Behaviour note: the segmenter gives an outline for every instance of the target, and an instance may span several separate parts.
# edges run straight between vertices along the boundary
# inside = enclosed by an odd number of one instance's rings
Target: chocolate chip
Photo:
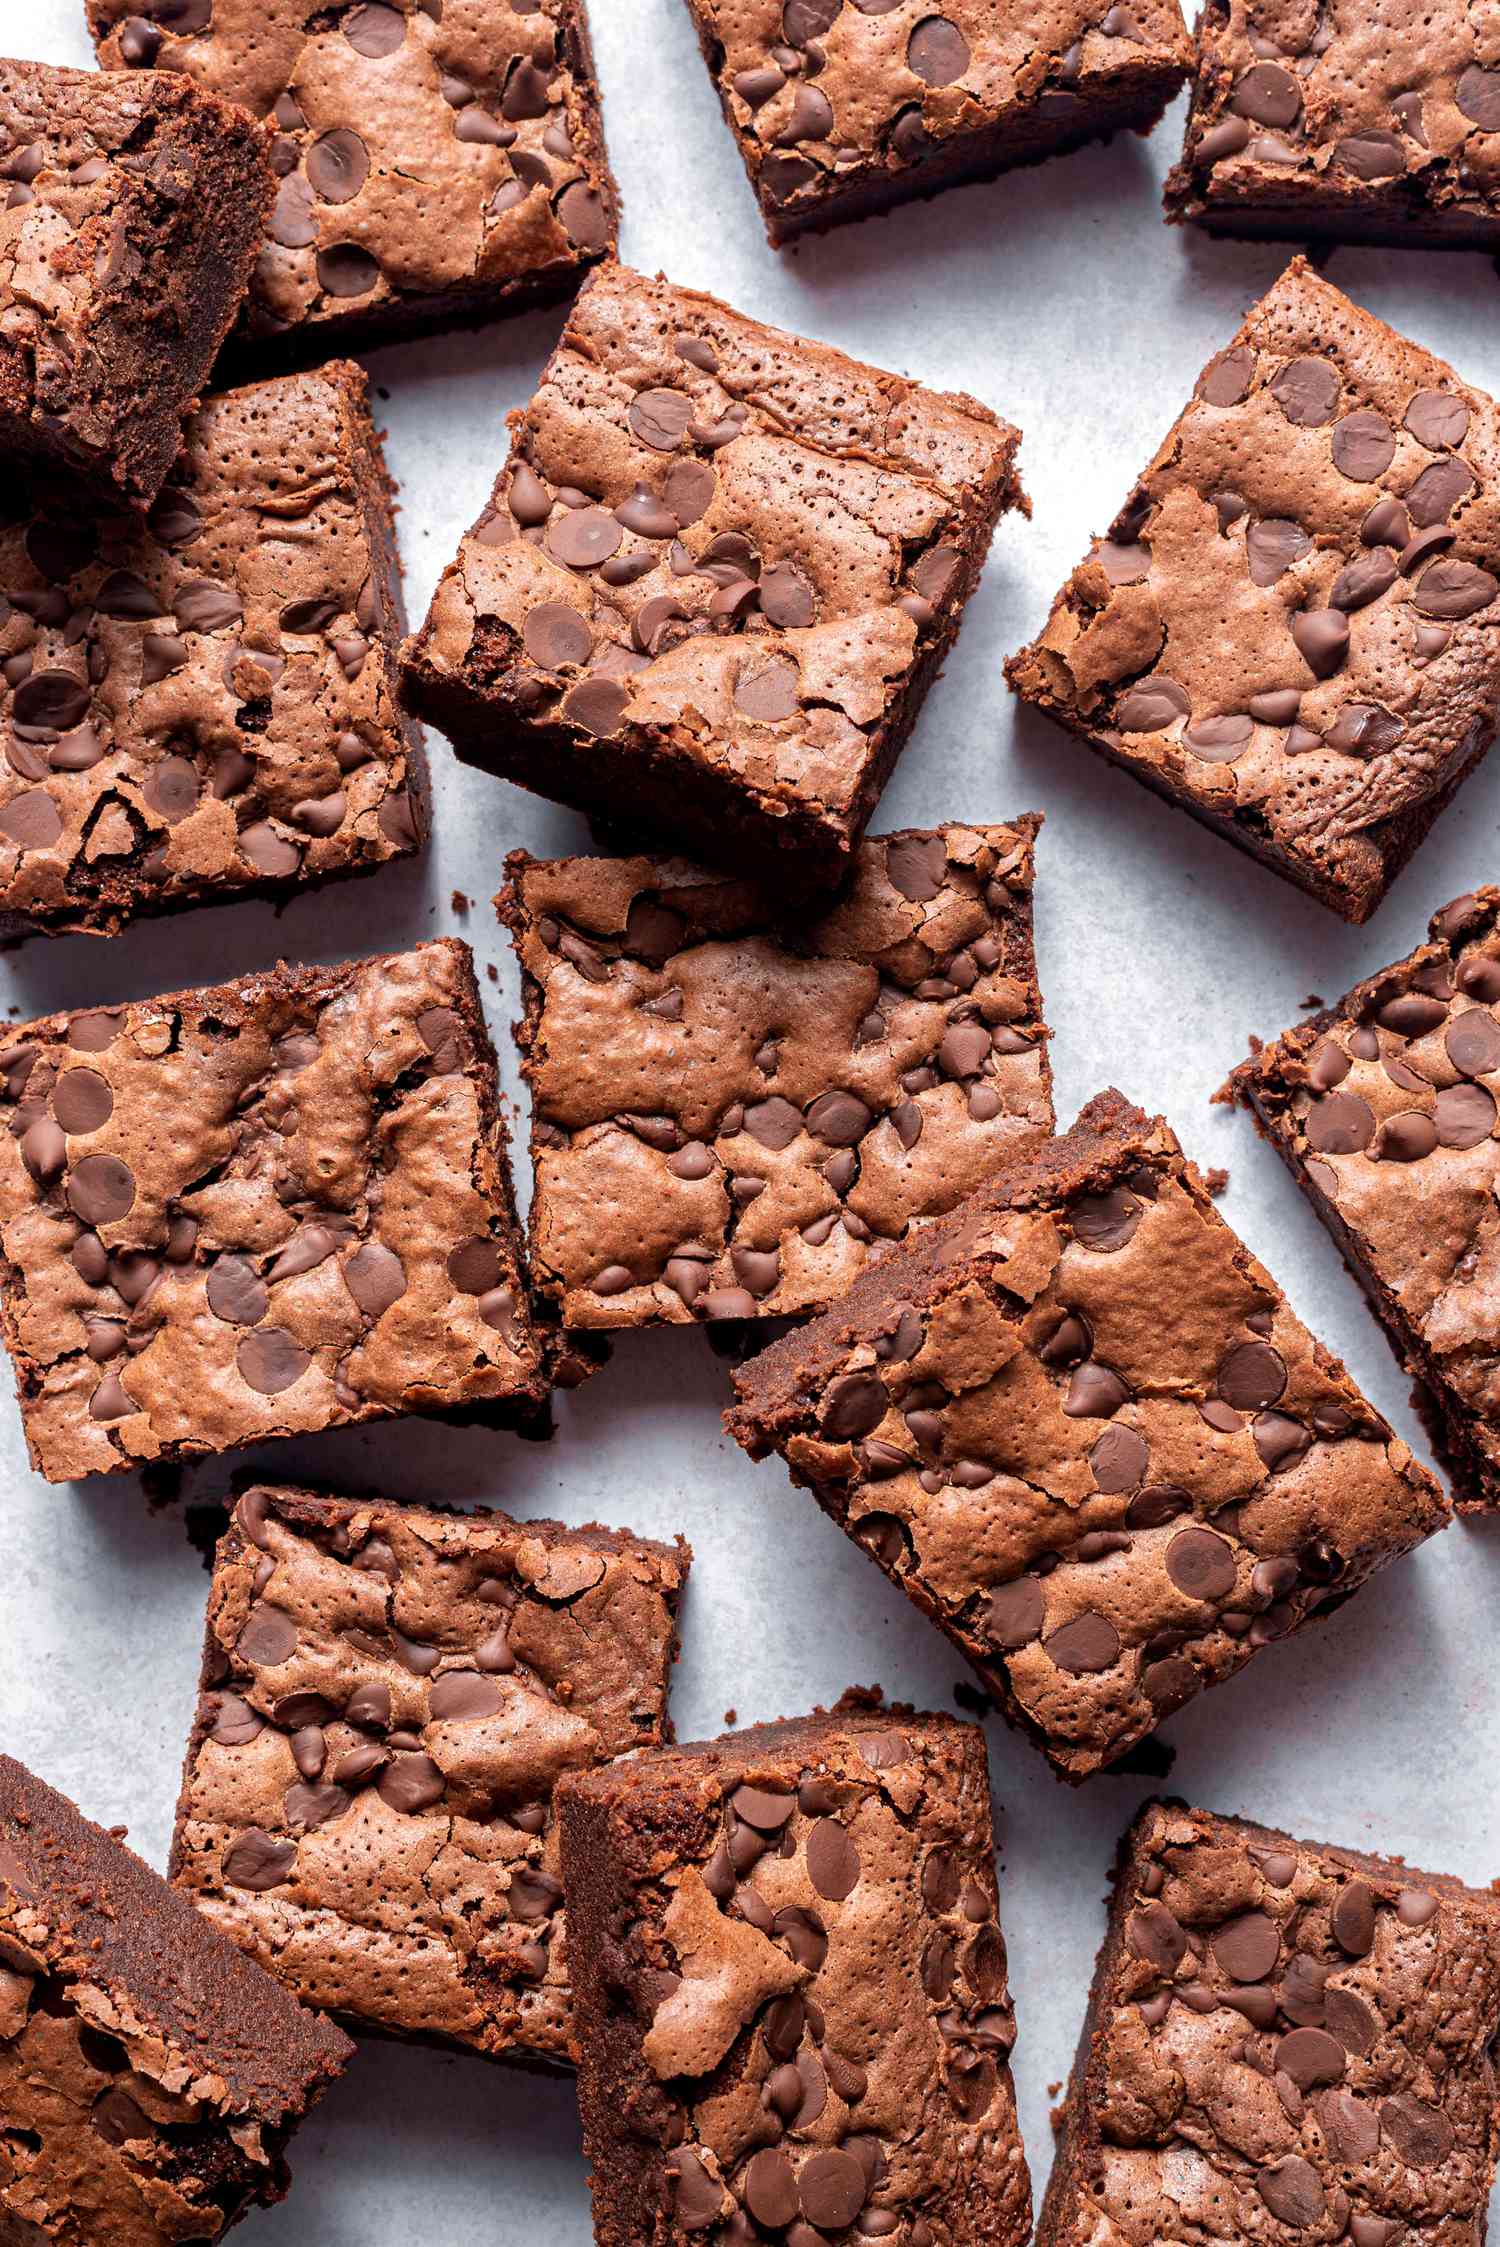
[[[1477,488],[1474,477],[1463,461],[1455,457],[1448,457],[1429,466],[1418,476],[1405,495],[1406,507],[1412,523],[1421,528],[1428,528],[1445,521],[1456,507]]]
[[[822,1425],[824,1433],[835,1441],[856,1441],[874,1431],[886,1414],[888,1402],[884,1386],[873,1373],[857,1373],[841,1377],[830,1384],[824,1399]]]
[[[632,398],[627,415],[629,427],[638,439],[653,450],[670,453],[682,444],[693,417],[693,403],[687,393],[673,389],[655,388],[639,392]]]
[[[985,1629],[991,1641],[1003,1651],[1014,1651],[1036,1639],[1040,1634],[1044,1619],[1044,1601],[1041,1583],[1032,1575],[1023,1575],[1008,1583],[995,1586],[990,1593]]]
[[[1402,175],[1407,170],[1404,145],[1396,134],[1377,128],[1369,128],[1341,138],[1334,144],[1333,163],[1366,182],[1373,182]]]
[[[1291,2155],[1258,2173],[1255,2181],[1261,2197],[1271,2214],[1290,2228],[1303,2229],[1318,2222],[1324,2213],[1326,2200],[1322,2183],[1313,2167],[1301,2156]]]
[[[779,629],[799,629],[809,627],[815,621],[816,603],[813,588],[803,574],[792,564],[778,564],[765,572],[760,581],[760,607],[767,620]]]
[[[1279,1352],[1266,1341],[1254,1341],[1233,1346],[1220,1365],[1217,1380],[1218,1393],[1237,1410],[1251,1412],[1278,1401],[1287,1386],[1287,1367]]]
[[[395,1755],[382,1771],[376,1783],[377,1792],[390,1808],[410,1815],[441,1800],[446,1784],[442,1771],[427,1754],[413,1752]]]
[[[1490,1138],[1494,1131],[1497,1111],[1495,1099],[1485,1087],[1474,1084],[1462,1084],[1438,1091],[1434,1105],[1433,1120],[1438,1142],[1445,1146],[1462,1149],[1471,1148]]]
[[[1483,131],[1500,131],[1500,72],[1489,71],[1471,63],[1460,73],[1456,82],[1455,99],[1460,112]]]
[[[251,1263],[239,1255],[223,1254],[215,1260],[206,1277],[205,1290],[208,1307],[216,1317],[226,1322],[254,1327],[265,1317],[269,1308],[269,1290]]]
[[[562,715],[583,730],[603,738],[616,733],[623,722],[629,699],[628,690],[616,680],[608,677],[594,677],[583,680],[570,690],[562,704]]]
[[[1380,2121],[1385,2136],[1393,2146],[1399,2159],[1410,2167],[1421,2169],[1434,2168],[1447,2159],[1454,2149],[1456,2138],[1455,2129],[1443,2109],[1429,2105],[1407,2093],[1399,2093],[1381,2102]]]
[[[296,1862],[296,1847],[292,1842],[275,1840],[260,1828],[250,1828],[239,1835],[222,1859],[222,1874],[227,1884],[253,1892],[265,1892],[288,1881]]]
[[[853,2223],[868,2197],[865,2174],[858,2160],[844,2149],[815,2152],[802,2168],[798,2182],[802,2210],[809,2223],[826,2233],[838,2232]]]
[[[367,147],[358,133],[348,127],[339,127],[325,133],[306,151],[305,170],[309,184],[323,201],[337,206],[352,200],[364,185],[370,169]]]
[[[1273,128],[1284,128],[1294,123],[1302,108],[1301,90],[1293,74],[1275,63],[1259,62],[1243,73],[1236,83],[1230,106],[1235,113],[1256,123]]]
[[[1462,445],[1467,434],[1470,418],[1469,409],[1461,399],[1443,391],[1425,390],[1413,394],[1404,417],[1404,427],[1425,448],[1434,452],[1456,449]],[[1500,87],[1500,76],[1495,81]]]
[[[370,252],[357,243],[343,242],[321,249],[316,256],[316,269],[319,285],[327,295],[341,300],[367,295],[376,287],[381,277],[380,267]]]
[[[1297,427],[1323,426],[1334,418],[1340,394],[1339,378],[1333,367],[1323,358],[1301,357],[1286,362],[1272,379],[1270,389],[1287,420]]]
[[[1416,583],[1412,603],[1422,615],[1448,620],[1465,619],[1489,606],[1500,592],[1500,581],[1484,569],[1461,560],[1449,558],[1431,563]]]
[[[1195,394],[1205,402],[1219,408],[1229,408],[1243,401],[1252,385],[1256,369],[1256,354],[1250,346],[1240,345],[1230,349],[1213,361],[1198,381]]]
[[[88,687],[66,671],[49,669],[31,673],[16,690],[12,704],[12,716],[17,726],[41,733],[66,733],[81,724],[88,714],[90,699]]]
[[[1186,1954],[1188,1946],[1187,1934],[1173,1913],[1161,1902],[1151,1901],[1131,1911],[1125,1921],[1125,1942],[1132,1952],[1165,1975],[1172,1975]]]
[[[1294,521],[1278,518],[1267,518],[1252,523],[1247,530],[1247,562],[1252,581],[1263,588],[1274,584],[1284,572],[1312,551],[1313,543],[1309,535]]]
[[[1112,1253],[1126,1246],[1134,1235],[1144,1213],[1142,1205],[1124,1189],[1115,1188],[1104,1194],[1083,1196],[1074,1201],[1069,1212],[1073,1233],[1082,1246],[1097,1253]]]
[[[401,47],[406,37],[406,19],[400,11],[377,0],[364,0],[352,10],[342,20],[343,35],[360,55],[371,60],[381,60]]]
[[[843,1901],[851,1894],[860,1877],[860,1859],[855,1845],[843,1826],[834,1818],[824,1817],[813,1822],[806,1837],[805,1853],[808,1876],[816,1892],[830,1901]]]
[[[1342,666],[1347,656],[1349,641],[1349,628],[1346,615],[1332,607],[1322,609],[1301,611],[1293,615],[1290,628],[1294,642],[1315,678],[1322,680],[1333,676]]]
[[[1135,1490],[1143,1478],[1148,1462],[1148,1453],[1145,1441],[1135,1430],[1119,1425],[1107,1429],[1090,1450],[1089,1461],[1097,1487],[1106,1494],[1119,1495]]]
[[[117,1222],[128,1213],[136,1198],[136,1181],[129,1167],[116,1156],[89,1155],[72,1169],[67,1186],[67,1198],[75,1214],[87,1225],[94,1228]]]
[[[968,70],[971,59],[969,47],[958,27],[945,17],[936,14],[921,21],[911,33],[907,48],[907,67],[928,86],[941,87],[955,83]]]
[[[1299,2090],[1306,2092],[1319,2086],[1338,2082],[1346,2071],[1347,2059],[1344,2047],[1333,2037],[1317,2027],[1299,2027],[1280,2037],[1275,2050],[1276,2065],[1288,2074]]]
[[[1355,1880],[1341,1888],[1332,1907],[1330,1922],[1334,1938],[1350,1957],[1363,1957],[1373,1946],[1375,1925],[1375,1898],[1367,1883]]]
[[[1109,1417],[1129,1399],[1130,1389],[1116,1372],[1094,1360],[1087,1360],[1074,1371],[1063,1400],[1062,1410],[1068,1417]]]
[[[561,511],[549,524],[544,539],[547,552],[557,561],[577,571],[593,569],[616,553],[622,541],[622,529],[612,513],[602,507],[588,506]]]
[[[474,1671],[456,1670],[439,1677],[430,1689],[428,1702],[429,1714],[434,1721],[474,1721],[497,1714],[502,1705],[501,1692],[489,1678]]]
[[[1211,1939],[1214,1958],[1230,1979],[1238,1983],[1252,1983],[1264,1980],[1274,1971],[1280,1952],[1280,1936],[1275,1922],[1262,1912],[1249,1910],[1229,1921],[1216,1930]]]
[[[1164,1565],[1171,1580],[1184,1595],[1195,1600],[1215,1600],[1224,1598],[1233,1590],[1237,1579],[1237,1569],[1232,1548],[1214,1532],[1203,1528],[1187,1528],[1177,1534],[1167,1548]]]
[[[723,2188],[698,2155],[688,2148],[680,2146],[666,2156],[665,2167],[674,2185],[674,2212],[679,2223],[689,2231],[703,2230],[718,2222],[723,2207]]]
[[[1058,1668],[1072,1675],[1100,1673],[1113,1667],[1120,1657],[1121,1643],[1116,1627],[1104,1616],[1085,1611],[1060,1627],[1042,1641],[1043,1649]]]
[[[799,2203],[796,2175],[785,2154],[773,2149],[762,2149],[751,2157],[746,2169],[742,2188],[745,2205],[757,2222],[771,2230],[783,2230],[797,2215]]]
[[[296,1344],[288,1334],[276,1328],[258,1328],[243,1338],[237,1346],[236,1361],[241,1376],[251,1388],[265,1395],[278,1394],[296,1383],[312,1364],[311,1354]]]
[[[1388,548],[1380,545],[1363,553],[1338,574],[1333,583],[1329,597],[1331,609],[1349,612],[1362,608],[1377,599],[1395,583],[1399,573],[1396,559]]]
[[[109,1082],[95,1070],[79,1067],[66,1070],[59,1078],[52,1096],[53,1113],[64,1132],[72,1136],[86,1135],[100,1129],[112,1116],[115,1097]]]
[[[1177,682],[1162,674],[1155,674],[1141,680],[1122,697],[1116,708],[1115,721],[1121,731],[1127,733],[1148,733],[1165,730],[1178,720],[1189,715],[1191,706],[1189,698]]]
[[[1395,433],[1383,416],[1372,411],[1361,410],[1346,415],[1335,426],[1332,438],[1332,458],[1342,474],[1351,480],[1369,483],[1378,481],[1390,466],[1395,453]]]

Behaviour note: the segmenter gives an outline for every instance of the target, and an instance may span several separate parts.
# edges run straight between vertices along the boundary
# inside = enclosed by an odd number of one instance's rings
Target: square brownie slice
[[[1353,2247],[1391,2247],[1420,2238],[1481,2247],[1495,2162],[1493,2040],[1500,2025],[1500,1899],[1448,1877],[1168,1802],[1145,1807],[1123,1844],[1104,1943],[1060,2126],[1057,2155],[1036,2234],[1036,2247],[1081,2247],[1107,2237],[1185,2245],[1197,2240],[1348,2239]]]
[[[1366,920],[1458,785],[1488,750],[1500,674],[1494,631],[1500,555],[1489,498],[1500,428],[1495,402],[1346,298],[1297,258],[1200,377],[1193,397],[1112,526],[1059,594],[1042,635],[1005,667],[1016,692],[1170,801],[1351,921]]]
[[[945,0],[940,14],[925,0],[715,0],[686,0],[727,121],[735,136],[773,245],[1049,156],[1126,127],[1148,133],[1189,75],[1192,50],[1177,0],[1102,7],[1092,0]]]
[[[280,966],[226,985],[16,1026],[0,1060],[1,1329],[13,1357],[31,1461],[49,1482],[219,1452],[256,1440],[415,1411],[532,1421],[547,1397],[547,1370],[526,1299],[493,1055],[466,944],[445,938],[404,953],[331,967]]]
[[[106,70],[170,72],[212,87],[274,125],[275,194],[235,345],[272,364],[521,310],[568,295],[591,264],[614,248],[619,204],[604,145],[599,94],[583,0],[527,0],[525,5],[409,0],[317,7],[304,0],[263,0],[255,7],[205,0],[87,0],[90,27]]]
[[[833,1711],[639,1757],[561,1783],[563,1876],[568,1890],[580,2102],[599,2247],[711,2237],[741,2247],[770,2233],[794,2247],[893,2239],[924,2247],[1025,2247],[1032,2212],[1009,2063],[1015,2033],[999,1919],[985,1739],[977,1727],[851,1693]]]
[[[559,1776],[672,1738],[666,1706],[677,1608],[691,1549],[641,1540],[625,1532],[318,1495],[257,1485],[241,1497],[215,1555],[200,1697],[179,1804],[170,1875],[214,1923],[304,1999],[362,2028],[566,2063],[569,2022],[565,1921],[552,1793]]]
[[[868,1260],[1052,1129],[1051,1083],[1030,924],[1036,814],[1007,825],[910,830],[863,841],[842,901],[798,916],[780,892],[702,872],[680,859],[510,858],[511,883],[498,902],[520,954],[525,1008],[517,1036],[533,1098],[532,1277],[563,1326],[597,1328],[801,1312],[839,1295]]]
[[[290,2182],[282,2150],[295,2125],[344,2067],[353,2049],[336,2027],[297,2005],[278,1982],[251,1963],[117,1837],[81,1817],[75,1806],[8,1756],[0,1755],[0,2238],[19,2247],[107,2240],[114,2247],[157,2247],[219,2239],[249,2207],[281,2200]]]
[[[464,760],[575,807],[789,888],[840,880],[974,590],[998,515],[1026,502],[1013,466],[1020,434],[970,398],[934,392],[744,317],[701,293],[608,265],[581,292],[530,405],[512,424],[512,452],[491,500],[440,582],[426,624],[404,651],[411,704],[445,729]]]
[[[0,452],[44,481],[66,470],[103,498],[144,506],[156,497],[177,452],[182,427],[243,299],[274,188],[267,131],[237,106],[172,75],[132,79],[0,58],[0,177],[9,182],[0,228]]]
[[[169,482],[145,517],[120,510],[91,514],[12,492],[0,515],[0,938],[80,929],[112,935],[133,915],[261,893],[281,896],[328,876],[372,870],[417,848],[427,811],[420,729],[399,709],[394,654],[405,624],[388,478],[361,368],[335,361],[321,369],[218,394],[193,414]]]
[[[1345,1601],[1367,1577],[1447,1523],[1448,1506],[1437,1485],[1293,1313],[1274,1280],[1226,1226],[1168,1126],[1106,1091],[1085,1108],[1071,1132],[1014,1161],[992,1184],[867,1269],[843,1301],[742,1368],[728,1428],[754,1458],[779,1451],[798,1482],[956,1644],[1007,1716],[1075,1783],[1115,1761],[1200,1690],[1229,1678],[1264,1647]]]

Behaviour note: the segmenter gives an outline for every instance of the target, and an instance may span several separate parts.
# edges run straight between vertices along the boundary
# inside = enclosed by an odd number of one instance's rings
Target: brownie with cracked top
[[[702,48],[774,244],[1049,156],[1126,127],[1148,133],[1189,75],[1192,51],[1177,0],[944,0],[940,13],[926,0],[687,0]]]
[[[1061,591],[1040,637],[1006,664],[1015,691],[1167,799],[1355,923],[1368,918],[1445,803],[1490,747],[1500,670],[1494,635],[1500,586],[1496,501],[1500,408],[1441,361],[1375,320],[1297,258],[1197,381],[1196,393],[1113,524]]]
[[[1482,20],[1458,0],[1389,0],[1374,17],[1360,0],[1208,0],[1197,21],[1194,89],[1182,159],[1168,179],[1165,204],[1173,221],[1197,220],[1216,233],[1305,240],[1310,236],[1424,247],[1500,248],[1500,69]]]
[[[0,1755],[0,2238],[19,2247],[107,2240],[111,2247],[161,2247],[217,2240],[252,2206],[281,2200],[289,2182],[283,2151],[291,2132],[353,2053],[337,2028],[297,2005],[279,1983],[240,1954],[116,1836],[82,1818],[75,1806],[8,1756]]]
[[[139,81],[0,58],[0,179],[9,182],[0,211],[0,454],[43,479],[64,471],[107,500],[145,506],[156,496],[176,455],[182,424],[238,311],[258,247],[274,184],[265,130],[236,106],[179,78],[157,75]]]
[[[0,937],[83,929],[112,935],[132,915],[259,893],[281,894],[332,875],[372,870],[416,848],[425,819],[426,776],[419,729],[399,709],[394,659],[404,619],[389,483],[361,368],[337,362],[217,395],[194,413],[169,481],[147,514],[85,512],[12,494],[0,521]]]
[[[1086,1107],[1071,1132],[1020,1158],[948,1216],[871,1266],[839,1304],[741,1369],[728,1429],[755,1458],[777,1450],[799,1482],[967,1656],[1003,1711],[1074,1782],[1115,1761],[1200,1690],[1230,1677],[1262,1648],[1329,1610],[1449,1519],[1445,1497],[1332,1356],[1300,1325],[1271,1276],[1226,1226],[1168,1126],[1107,1091]]]
[[[1481,2247],[1495,2160],[1493,2040],[1500,2025],[1500,1900],[1448,1876],[1416,1872],[1397,1860],[1299,1840],[1274,1829],[1165,1802],[1146,1805],[1122,1846],[1106,1935],[1059,2130],[1057,2156],[1036,2234],[1036,2247],[1084,2247],[1104,2240],[1186,2247],[1209,2236],[1265,2247],[1288,2240],[1388,2247],[1422,2238],[1449,2247]]]
[[[780,894],[664,858],[510,859],[511,884],[498,902],[520,952],[526,1012],[517,1032],[533,1100],[532,1274],[566,1327],[595,1328],[802,1312],[839,1294],[875,1252],[954,1203],[1005,1157],[1052,1130],[1050,1071],[1030,927],[1036,814],[1003,826],[950,826],[865,839],[841,902],[814,919],[788,913]]]
[[[215,1556],[200,1697],[178,1809],[170,1875],[206,1916],[304,1999],[359,2027],[455,2043],[486,2053],[567,2062],[569,2021],[565,1920],[552,1792],[559,1776],[672,1738],[666,1704],[677,1608],[691,1549],[589,1528],[256,1486],[241,1497]]]
[[[604,145],[599,95],[583,0],[368,0],[330,7],[303,0],[88,0],[89,23],[106,70],[172,72],[241,103],[273,129],[274,194],[235,344],[269,364],[511,312],[564,297],[616,240],[619,202]]]
[[[902,2247],[1024,2247],[1032,2209],[1009,2064],[1015,2030],[999,1919],[985,1739],[976,1727],[853,1693],[833,1710],[639,1758],[563,1782],[558,1794],[570,1919],[580,2100],[599,2247],[712,2240],[745,2247],[767,2235],[794,2247],[849,2247],[889,2238]]]
[[[526,411],[512,421],[512,452],[491,499],[440,582],[426,623],[403,652],[411,706],[444,728],[465,760],[561,801],[758,877],[795,887],[840,880],[973,592],[999,514],[1026,503],[1013,465],[1020,434],[971,398],[936,392],[748,319],[705,295],[611,265],[589,278]]]
[[[50,1481],[216,1452],[261,1439],[413,1411],[531,1422],[543,1410],[549,1379],[524,1288],[495,1067],[467,945],[445,938],[404,953],[329,968],[281,966],[226,985],[14,1026],[0,1068],[0,1328],[12,1353],[31,1462]]]

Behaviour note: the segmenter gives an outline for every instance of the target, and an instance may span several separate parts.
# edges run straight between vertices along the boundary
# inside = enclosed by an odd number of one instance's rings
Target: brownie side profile
[[[282,966],[218,987],[15,1026],[0,1060],[0,1324],[14,1362],[31,1464],[49,1481],[214,1453],[251,1441],[413,1411],[533,1421],[549,1386],[526,1297],[494,1063],[467,945],[445,938],[404,953],[333,967]]]
[[[1205,2237],[1259,2243],[1348,2239],[1353,2247],[1393,2247],[1419,2239],[1481,2247],[1496,2156],[1492,2043],[1500,2024],[1500,1900],[1451,1878],[1169,1802],[1145,1807],[1124,1842],[1080,2047],[1058,2125],[1058,2150],[1036,2234],[1036,2247],[1086,2247],[1107,2237],[1193,2247]]]
[[[1274,1280],[1217,1215],[1203,1182],[1166,1125],[1107,1091],[1087,1106],[1070,1133],[1016,1159],[985,1189],[870,1266],[841,1302],[740,1369],[728,1429],[754,1458],[778,1451],[795,1478],[965,1654],[1004,1713],[1075,1783],[1115,1761],[1204,1687],[1225,1681],[1265,1646],[1340,1604],[1370,1575],[1447,1523],[1441,1490],[1291,1310]]]
[[[1126,127],[1148,133],[1188,76],[1193,51],[1176,0],[1148,0],[1127,10],[1083,0],[946,0],[940,14],[925,0],[852,0],[686,0],[725,116],[736,139],[773,245],[1047,157]]]
[[[1459,899],[1432,917],[1427,942],[1257,1052],[1234,1072],[1224,1094],[1250,1108],[1263,1134],[1280,1153],[1361,1283],[1400,1361],[1417,1380],[1435,1443],[1454,1480],[1460,1511],[1500,1508],[1500,1401],[1493,1342],[1498,1274],[1492,1237],[1500,1157],[1496,1126],[1500,1073],[1500,889],[1488,887]]]
[[[1052,1129],[1051,1080],[1030,923],[1037,815],[1007,825],[913,830],[864,840],[840,903],[799,919],[778,892],[703,872],[680,859],[510,858],[511,883],[498,902],[520,957],[526,1010],[516,1032],[533,1098],[532,1280],[565,1327],[598,1328],[802,1312],[839,1294],[870,1258]]]
[[[573,292],[585,271],[615,248],[619,200],[605,151],[599,93],[583,0],[528,0],[525,6],[410,0],[315,8],[308,0],[261,0],[258,6],[141,5],[141,0],[88,0],[89,24],[106,70],[181,74],[243,105],[274,127],[275,194],[234,345],[236,355],[269,367],[553,302]]]
[[[0,513],[0,938],[81,930],[111,935],[135,915],[259,894],[281,896],[330,876],[374,870],[417,848],[426,825],[427,779],[420,730],[399,707],[395,658],[405,621],[388,479],[362,368],[336,362],[214,396],[192,416],[170,479],[147,515],[76,511],[54,497],[33,504],[13,489]]]
[[[552,1792],[558,1776],[673,1737],[666,1707],[678,1608],[691,1548],[485,1511],[456,1513],[258,1485],[241,1496],[215,1555],[199,1705],[185,1764],[170,1877],[220,1929],[304,1999],[361,2028],[566,2064],[569,2026],[565,1920]]]
[[[839,881],[956,631],[1002,511],[1026,504],[1013,464],[1020,434],[972,399],[933,391],[748,319],[703,294],[609,265],[583,287],[530,406],[512,422],[512,452],[489,503],[440,581],[427,621],[403,652],[410,705],[445,730],[463,759],[545,795],[790,891]]]
[[[1353,923],[1367,919],[1455,789],[1489,749],[1500,674],[1494,631],[1500,563],[1490,492],[1500,445],[1500,415],[1493,400],[1350,301],[1297,258],[1200,377],[1193,397],[1111,527],[1057,597],[1044,632],[1005,666],[1014,691],[1154,790]]]
[[[985,1741],[978,1728],[851,1694],[834,1711],[637,1758],[563,1781],[558,1794],[569,1905],[580,2101],[598,2247],[783,2238],[793,2247],[895,2238],[926,2247],[1025,2247],[1032,2212],[1009,2063],[1015,2031],[998,1910]]]
[[[343,2068],[353,2048],[336,2027],[297,2005],[277,1981],[246,1960],[136,1855],[18,1763],[0,1754],[0,2238],[19,2247],[108,2241],[111,2247],[163,2247],[220,2238],[250,2206],[281,2200],[290,2182],[282,2151],[294,2126]]]
[[[101,499],[143,506],[154,500],[175,458],[183,426],[242,301],[274,189],[267,130],[237,106],[171,75],[137,79],[0,59],[0,175],[11,182],[0,216],[0,453],[40,479],[64,470]]]

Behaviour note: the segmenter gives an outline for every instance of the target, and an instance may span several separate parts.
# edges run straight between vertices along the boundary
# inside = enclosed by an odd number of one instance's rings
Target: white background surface
[[[1043,622],[1051,593],[1123,499],[1206,362],[1291,252],[1209,242],[1162,225],[1158,184],[1181,140],[1182,102],[1148,144],[1131,137],[772,254],[679,0],[592,0],[608,137],[625,204],[624,257],[874,361],[977,395],[1020,424],[1034,522],[1006,521],[944,677],[929,699],[875,826],[1044,811],[1036,926],[1061,1120],[1106,1081],[1169,1116],[1196,1159],[1232,1170],[1223,1210],[1422,1456],[1428,1454],[1382,1336],[1275,1157],[1209,1096],[1248,1044],[1417,942],[1432,908],[1497,873],[1500,756],[1466,786],[1368,929],[1354,932],[1012,703],[1000,663]],[[772,1462],[754,1469],[718,1430],[728,1377],[699,1334],[627,1337],[603,1375],[561,1405],[551,1445],[411,1421],[265,1447],[255,1463],[272,1477],[688,1534],[697,1551],[673,1704],[682,1737],[809,1708],[857,1681],[946,1708],[964,1664]],[[1379,1579],[1328,1624],[1274,1649],[1164,1727],[1178,1754],[1169,1785],[1199,1803],[1486,1882],[1500,1872],[1500,1666],[1493,1658],[1500,1529],[1456,1528]],[[14,1403],[0,1392],[0,1742],[163,1865],[193,1695],[207,1581],[177,1505],[153,1511],[131,1477],[51,1490],[29,1472]],[[585,2246],[591,2234],[571,2087],[469,2059],[369,2042],[294,2145],[292,2198],[243,2225],[245,2247]],[[199,911],[115,939],[41,942],[0,958],[0,1004],[18,1017],[225,978],[272,961],[337,959],[455,931],[501,971],[483,990],[512,1091],[515,973],[489,906],[508,848],[588,848],[581,820],[457,763],[434,738],[436,834],[424,861],[295,903]],[[1114,1842],[1149,1784],[1106,1774],[1073,1792],[996,1719],[989,1724],[1024,2134],[1038,2189],[1050,2162],[1049,2102],[1067,2070],[1082,2013]],[[371,355],[402,499],[400,533],[413,617],[488,492],[506,446],[502,414],[525,399],[563,321],[560,311]],[[1500,383],[1495,270],[1481,257],[1338,250],[1331,278],[1486,388]],[[89,63],[81,0],[2,0],[0,45],[44,60]],[[221,1492],[237,1459],[189,1475],[187,1501]]]

